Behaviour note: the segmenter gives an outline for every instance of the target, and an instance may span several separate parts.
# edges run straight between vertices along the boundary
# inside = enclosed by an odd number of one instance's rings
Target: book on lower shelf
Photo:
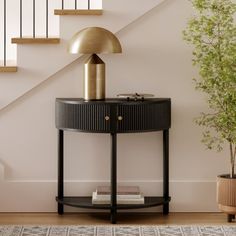
[[[133,195],[140,194],[140,190],[139,186],[122,186],[118,185],[117,190],[117,194],[120,195]],[[103,195],[110,194],[111,190],[110,192],[110,186],[98,186],[96,190],[96,193],[99,195]]]
[[[140,190],[138,186],[118,186],[117,189],[117,204],[144,204],[144,198],[140,192]],[[98,186],[95,192],[93,192],[92,197],[92,203],[95,204],[110,204],[111,198],[110,191],[110,187],[108,186]]]

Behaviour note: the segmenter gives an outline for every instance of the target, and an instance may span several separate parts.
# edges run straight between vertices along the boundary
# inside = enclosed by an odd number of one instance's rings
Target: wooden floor
[[[58,225],[78,225],[85,224],[83,225],[94,224],[98,225],[100,224],[105,225],[109,224],[109,218],[108,214],[90,213],[65,213],[64,215],[60,216],[55,213],[0,213],[0,224],[23,224]],[[126,224],[133,225],[137,224],[141,225],[156,224],[228,224],[227,221],[226,215],[222,213],[171,213],[167,216],[164,216],[160,213],[134,213],[130,214],[124,213],[120,213],[118,216],[117,224]],[[234,222],[230,225],[235,225],[236,222]]]

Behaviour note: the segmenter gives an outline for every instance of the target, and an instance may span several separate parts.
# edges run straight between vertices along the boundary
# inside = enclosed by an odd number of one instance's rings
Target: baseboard
[[[0,198],[0,212],[57,212],[57,205],[55,199],[57,189],[57,185],[56,181],[0,181],[0,187],[1,191]],[[170,181],[170,195],[172,199],[170,205],[170,212],[218,212],[216,201],[216,183],[213,181]],[[95,190],[96,186],[109,183],[102,181],[97,182],[93,181],[67,181],[65,184],[65,194],[67,195],[84,196],[89,195]],[[139,185],[144,194],[149,196],[162,194],[162,181],[125,181],[119,183],[129,185]],[[157,211],[162,209],[160,208],[152,208],[148,209],[142,209],[138,211]],[[68,206],[67,211],[83,211],[85,210],[74,208],[69,208]]]

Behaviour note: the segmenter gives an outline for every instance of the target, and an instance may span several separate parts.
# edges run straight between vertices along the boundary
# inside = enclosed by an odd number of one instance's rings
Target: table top
[[[130,100],[118,98],[108,98],[104,100],[91,100],[87,101],[82,98],[56,98],[56,101],[59,102],[70,104],[87,104],[85,103],[92,104],[113,104],[111,103],[118,104],[128,104],[132,105],[137,104],[145,104],[156,103],[169,102],[172,100],[169,98],[147,98],[143,100]]]

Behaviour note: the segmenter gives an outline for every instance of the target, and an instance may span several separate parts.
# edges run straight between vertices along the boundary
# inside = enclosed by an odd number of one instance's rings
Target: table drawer
[[[117,132],[135,132],[150,131],[154,131],[166,129],[170,128],[171,119],[170,114],[170,101],[166,101],[161,103],[139,104],[130,105],[128,104],[122,105],[118,105],[117,116],[118,117],[117,122]]]
[[[56,127],[59,129],[63,129],[83,131],[90,132],[110,132],[111,123],[110,112],[111,108],[110,108],[109,104],[85,104],[87,103],[79,104],[63,103],[56,101]]]

